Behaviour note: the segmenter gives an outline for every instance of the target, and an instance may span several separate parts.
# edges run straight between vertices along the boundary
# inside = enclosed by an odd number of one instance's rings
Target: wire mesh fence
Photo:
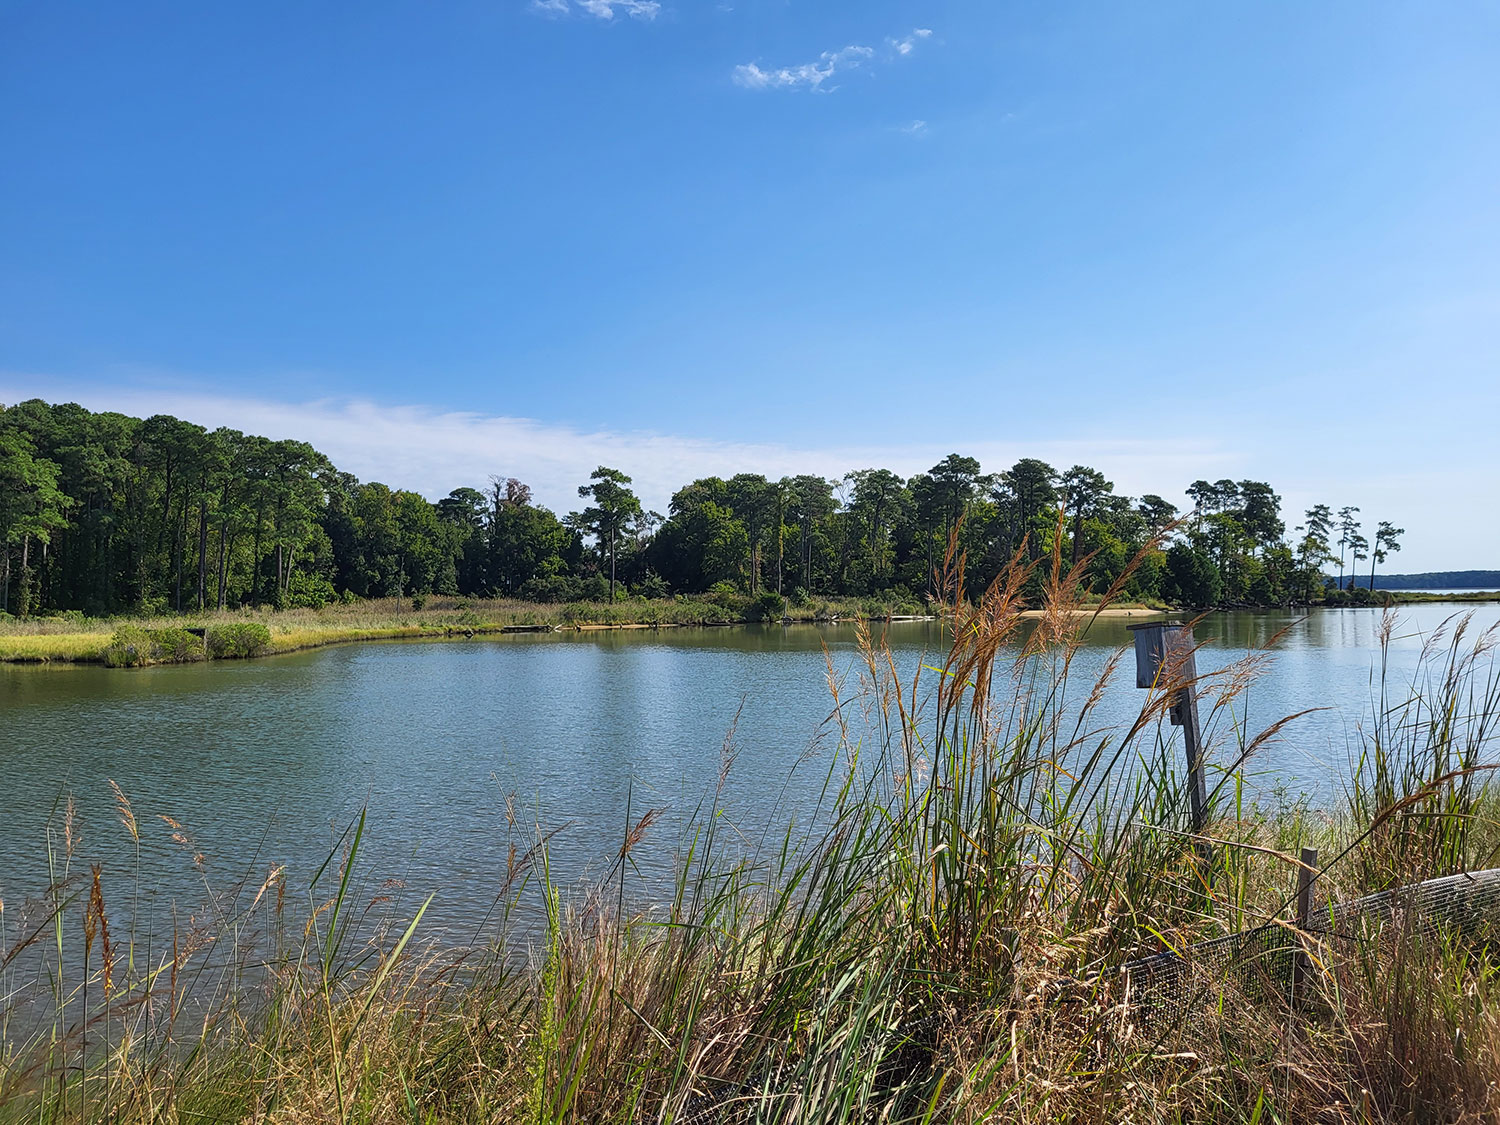
[[[1340,903],[1329,903],[1312,911],[1303,926],[1277,922],[1133,960],[1122,966],[1127,998],[1144,1024],[1179,1017],[1231,984],[1253,997],[1290,996],[1304,943],[1354,938],[1380,924],[1399,923],[1424,934],[1443,928],[1474,938],[1486,937],[1500,919],[1500,868],[1437,878]]]

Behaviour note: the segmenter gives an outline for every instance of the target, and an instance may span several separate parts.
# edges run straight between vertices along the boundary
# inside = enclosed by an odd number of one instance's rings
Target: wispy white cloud
[[[853,69],[869,61],[876,54],[870,47],[851,45],[836,51],[824,51],[816,61],[795,66],[764,69],[754,62],[739,65],[735,68],[733,77],[736,84],[751,89],[790,88],[805,88],[818,91],[839,71]]]
[[[589,14],[601,19],[609,20],[613,19],[617,9],[633,18],[647,21],[654,20],[660,11],[661,5],[655,0],[576,0],[579,7]]]
[[[852,44],[836,50],[825,51],[814,61],[796,65],[766,68],[754,61],[735,66],[732,76],[734,82],[742,87],[755,90],[774,89],[802,89],[826,93],[838,87],[828,84],[838,73],[855,69],[877,61],[877,52],[869,46]],[[918,28],[902,39],[889,38],[886,62],[910,54],[918,42],[933,35],[930,29]]]
[[[905,56],[911,53],[919,41],[929,38],[932,34],[932,30],[927,28],[915,28],[910,34],[899,40],[894,38],[888,39],[888,44],[897,55]]]
[[[581,428],[531,419],[336,399],[296,402],[209,395],[182,388],[92,384],[0,372],[0,403],[40,396],[50,401],[77,401],[92,410],[115,410],[138,416],[167,413],[210,427],[225,426],[274,438],[306,440],[358,478],[414,489],[434,500],[462,485],[480,486],[492,475],[515,476],[531,484],[538,501],[563,512],[577,506],[577,488],[599,464],[618,467],[634,478],[634,487],[647,506],[665,512],[672,492],[698,477],[754,472],[774,477],[810,472],[835,479],[854,469],[883,465],[905,476],[926,470],[955,448],[979,458],[987,471],[1003,469],[1022,456],[1038,456],[1060,467],[1080,462],[1098,467],[1124,492],[1168,491],[1198,477],[1238,476],[1245,466],[1211,440],[1189,436],[1143,439],[1004,441],[955,439],[938,443],[872,442],[808,448],[782,444],[711,440],[651,432]]]
[[[905,125],[899,127],[901,132],[911,136],[924,136],[928,131],[928,125],[926,121],[921,119],[916,119]]]
[[[562,16],[578,11],[602,20],[613,20],[618,12],[638,20],[653,21],[661,11],[661,4],[656,0],[531,0],[530,7],[533,12],[553,17]]]

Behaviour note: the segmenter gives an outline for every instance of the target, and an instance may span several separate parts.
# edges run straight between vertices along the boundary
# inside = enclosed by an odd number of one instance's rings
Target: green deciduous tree
[[[339,472],[311,446],[222,429],[210,431],[164,414],[142,419],[31,400],[0,409],[0,604],[28,614],[70,607],[97,614],[253,604],[318,605],[339,594],[371,597],[451,593],[549,599],[617,596],[623,584],[636,592],[698,594],[727,582],[741,591],[902,598],[911,590],[933,595],[950,542],[964,558],[969,589],[985,586],[1017,550],[1034,563],[1058,545],[1096,589],[1112,584],[1155,535],[1173,535],[1172,551],[1149,550],[1125,586],[1129,597],[1175,599],[1187,604],[1276,604],[1317,599],[1335,557],[1340,585],[1370,558],[1370,585],[1404,532],[1384,521],[1367,545],[1353,508],[1312,507],[1288,544],[1278,496],[1268,482],[1224,479],[1191,483],[1192,520],[1180,527],[1175,507],[1158,494],[1122,497],[1096,468],[1076,464],[1060,475],[1045,461],[1024,457],[1000,474],[986,475],[977,459],[954,453],[905,481],[889,468],[862,468],[834,483],[818,475],[702,477],[674,493],[666,520],[643,510],[624,472],[601,466],[578,492],[590,505],[564,520],[532,502],[530,489],[515,477],[493,478],[487,489],[460,486],[438,501]]]
[[[9,612],[12,553],[18,553],[19,573],[15,614],[23,619],[30,615],[33,605],[32,543],[44,547],[51,542],[52,535],[66,525],[65,511],[69,504],[68,497],[58,489],[59,467],[51,461],[33,455],[30,441],[20,432],[0,429],[0,543],[5,550],[0,566],[0,607]]]
[[[1177,543],[1166,551],[1166,594],[1171,600],[1199,608],[1211,607],[1219,604],[1222,596],[1222,580],[1212,558],[1204,551],[1185,543]]]
[[[861,583],[865,591],[872,592],[880,588],[883,580],[891,576],[894,560],[892,530],[908,497],[903,480],[891,471],[883,469],[865,469],[851,472],[844,479],[850,487],[850,499],[847,510],[851,526],[851,541],[858,546],[864,578]]]
[[[513,597],[551,588],[564,572],[572,534],[550,509],[530,503],[531,490],[512,478],[492,483],[489,535],[489,585],[494,592]]]

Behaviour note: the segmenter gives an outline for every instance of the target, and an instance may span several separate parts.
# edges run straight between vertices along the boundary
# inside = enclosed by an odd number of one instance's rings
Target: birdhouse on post
[[[1206,784],[1201,755],[1201,735],[1194,683],[1196,679],[1195,643],[1191,627],[1175,623],[1147,623],[1128,626],[1134,637],[1137,687],[1147,689],[1159,686],[1174,690],[1174,699],[1169,713],[1171,724],[1183,726],[1189,775],[1189,791],[1194,831],[1202,831],[1205,825],[1207,799]]]

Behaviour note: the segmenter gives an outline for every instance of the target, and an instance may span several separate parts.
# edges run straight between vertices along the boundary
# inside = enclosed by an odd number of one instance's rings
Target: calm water
[[[857,668],[853,628],[800,626],[512,636],[484,641],[347,646],[268,660],[134,670],[5,666],[0,679],[0,897],[13,904],[44,886],[47,828],[70,793],[80,809],[81,859],[103,861],[107,880],[125,881],[134,863],[129,840],[117,821],[107,779],[118,781],[140,817],[146,909],[157,919],[202,901],[205,881],[219,890],[248,877],[253,889],[271,862],[284,863],[301,886],[362,806],[369,810],[367,875],[404,881],[408,898],[436,890],[433,926],[458,940],[485,915],[502,883],[511,843],[525,849],[537,822],[559,830],[552,842],[555,878],[567,882],[607,871],[625,828],[627,809],[665,808],[637,878],[660,889],[682,824],[719,779],[724,738],[733,726],[736,757],[724,790],[724,805],[747,844],[810,809],[833,755],[824,649],[853,690]],[[1356,727],[1370,712],[1380,616],[1376,610],[1317,611],[1304,621],[1277,614],[1219,614],[1200,627],[1201,667],[1234,659],[1292,625],[1247,701],[1249,732],[1304,707],[1329,708],[1299,721],[1258,763],[1262,782],[1333,801],[1348,773]],[[936,624],[916,622],[890,625],[889,639],[903,675],[938,656],[945,644]],[[1398,676],[1412,673],[1422,639],[1456,608],[1434,605],[1405,610],[1393,649]],[[1088,679],[1129,636],[1122,621],[1097,623],[1081,671]],[[1110,715],[1129,721],[1144,699],[1124,664],[1106,702]],[[204,857],[205,874],[198,873],[162,816],[181,822]],[[1476,626],[1500,621],[1500,606],[1478,606]]]

